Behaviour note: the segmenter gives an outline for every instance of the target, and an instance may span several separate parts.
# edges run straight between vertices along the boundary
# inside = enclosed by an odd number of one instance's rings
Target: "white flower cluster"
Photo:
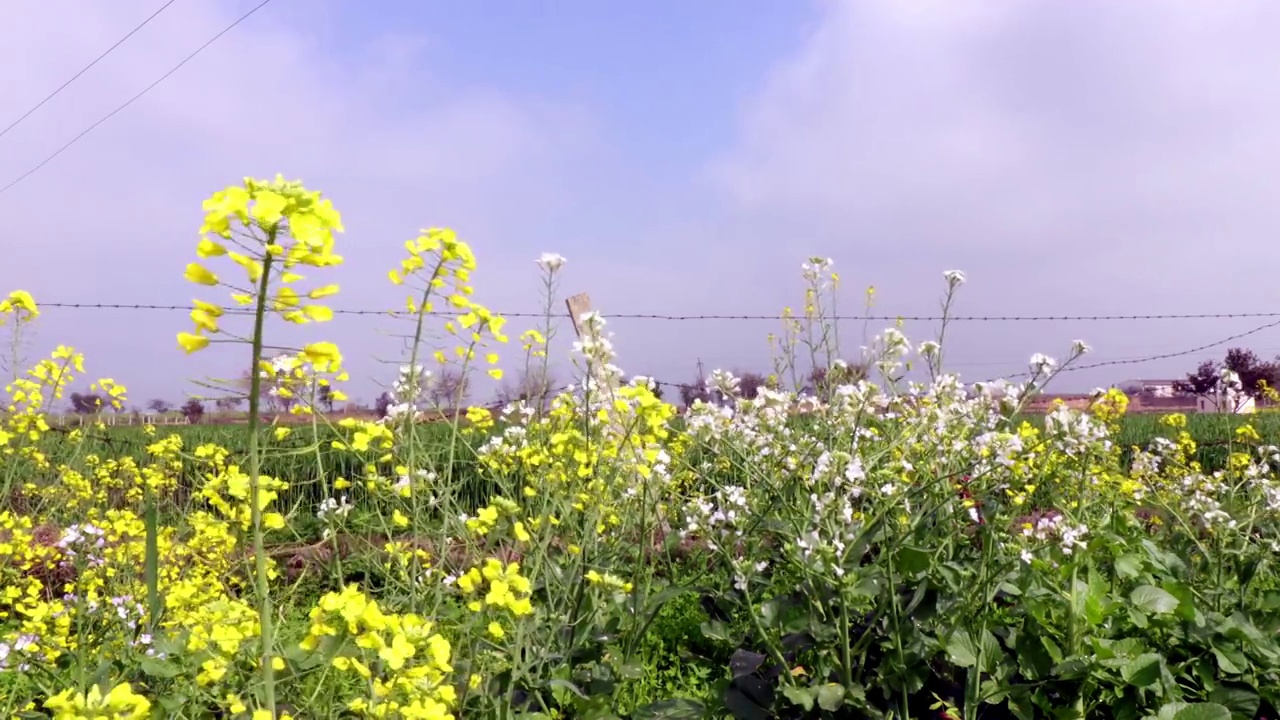
[[[556,253],[545,252],[535,261],[542,270],[549,274],[553,274],[562,268],[567,261],[563,256]]]
[[[834,264],[834,260],[830,258],[816,257],[810,258],[801,265],[802,274],[805,280],[811,283],[815,283],[825,280]]]
[[[319,504],[316,515],[321,522],[329,522],[329,518],[345,518],[353,508],[348,499],[344,494],[340,499],[329,497]]]
[[[681,533],[685,537],[695,536],[704,538],[711,549],[726,548],[732,550],[742,536],[743,527],[739,524],[748,518],[749,513],[746,490],[740,486],[729,485],[720,489],[710,497],[695,500],[686,511],[686,526]]]
[[[411,413],[417,416],[423,409],[421,399],[430,387],[435,378],[433,372],[419,363],[413,366],[405,365],[400,367],[397,379],[392,386],[391,395],[392,401],[386,410],[385,420],[389,422],[402,418]]]
[[[1072,456],[1078,456],[1100,446],[1104,450],[1110,449],[1111,441],[1106,426],[1091,415],[1075,411],[1065,406],[1060,406],[1045,416],[1045,433],[1057,441],[1061,450]]]
[[[1087,525],[1081,524],[1069,524],[1064,515],[1055,511],[1050,511],[1042,514],[1032,522],[1030,527],[1024,527],[1023,534],[1027,538],[1042,542],[1053,542],[1057,544],[1065,555],[1070,555],[1077,549],[1082,550],[1086,548],[1086,543],[1083,539],[1088,533]],[[1024,551],[1021,557],[1025,560],[1030,559],[1029,551]]]

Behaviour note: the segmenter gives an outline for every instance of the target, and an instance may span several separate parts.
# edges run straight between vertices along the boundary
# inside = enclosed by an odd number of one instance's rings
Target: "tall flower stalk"
[[[336,294],[337,285],[324,285],[302,295],[294,286],[305,278],[298,272],[302,267],[324,268],[340,264],[343,258],[334,253],[334,234],[343,230],[340,215],[321,194],[278,176],[273,182],[246,178],[243,184],[219,191],[203,204],[206,213],[196,254],[203,259],[224,257],[240,267],[249,283],[244,287],[224,280],[200,263],[190,263],[184,277],[197,285],[229,288],[236,305],[252,307],[253,326],[247,339],[220,325],[227,313],[220,304],[196,299],[191,315],[195,331],[178,333],[178,345],[189,354],[207,348],[212,342],[249,344],[250,356],[248,467],[250,524],[255,561],[254,574],[260,629],[260,660],[263,710],[276,711],[274,614],[269,586],[270,569],[265,544],[266,529],[284,525],[281,517],[264,512],[272,496],[263,492],[261,421],[261,404],[266,318],[272,312],[289,322],[301,324],[332,319],[333,311],[324,305],[304,302]],[[341,365],[341,355],[332,343],[322,342],[303,347],[300,357],[318,371],[330,371]]]

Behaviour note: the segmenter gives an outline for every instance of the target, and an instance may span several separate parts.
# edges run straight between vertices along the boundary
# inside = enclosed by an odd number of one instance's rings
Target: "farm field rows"
[[[231,341],[251,372],[250,418],[267,382],[315,423],[66,430],[49,427],[46,412],[70,386],[91,379],[92,359],[60,345],[8,387],[10,410],[0,423],[0,715],[11,717],[458,718],[1079,718],[1221,720],[1275,717],[1280,704],[1280,532],[1280,422],[1274,417],[1127,417],[1125,395],[1109,391],[1084,412],[1064,408],[1023,422],[1018,404],[994,390],[971,397],[957,377],[940,372],[936,343],[914,345],[895,328],[878,335],[864,360],[881,373],[876,382],[854,381],[835,346],[803,347],[803,337],[824,338],[835,280],[829,260],[804,263],[806,315],[787,321],[777,348],[780,373],[800,357],[830,359],[823,381],[804,394],[766,389],[746,399],[729,373],[710,376],[722,405],[697,404],[681,418],[642,381],[624,382],[602,316],[584,314],[572,355],[582,381],[545,407],[471,408],[462,427],[415,422],[433,356],[498,376],[502,365],[545,363],[551,328],[513,329],[476,299],[475,254],[450,231],[435,228],[410,241],[390,281],[407,294],[409,347],[386,419],[326,421],[316,401],[322,387],[336,396],[347,378],[340,347],[319,337],[286,355],[265,356],[267,314],[310,327],[333,316],[320,302],[338,288],[301,282],[338,264],[339,215],[321,195],[280,179],[234,185],[208,199],[196,257],[184,274],[203,293],[177,343],[189,354]],[[12,332],[39,317],[34,298],[15,292],[0,307]],[[1081,342],[1061,364],[1037,355],[1026,391],[1034,390],[1088,350]],[[550,304],[563,257],[538,259]],[[125,386],[103,378],[93,384],[112,405],[128,401]],[[930,370],[928,384],[900,379],[907,362]],[[963,273],[949,271],[944,308],[964,283]]]

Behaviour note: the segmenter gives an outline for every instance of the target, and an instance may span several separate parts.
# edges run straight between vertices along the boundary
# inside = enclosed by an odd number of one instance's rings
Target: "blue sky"
[[[800,263],[810,255],[832,256],[846,281],[842,307],[857,313],[865,286],[876,285],[881,314],[933,314],[949,268],[969,274],[955,311],[979,316],[1267,312],[1274,308],[1275,167],[1280,166],[1280,46],[1273,42],[1280,6],[1257,0],[1111,3],[1104,0],[976,3],[815,0],[615,3],[415,2],[346,3],[275,0],[161,85],[0,198],[0,289],[25,288],[46,302],[187,303],[202,295],[180,278],[193,253],[203,198],[245,175],[294,177],[326,192],[344,213],[347,264],[320,279],[342,283],[339,308],[395,308],[403,299],[383,278],[419,227],[449,225],[472,243],[480,257],[479,298],[501,311],[537,309],[536,256],[547,250],[567,255],[563,292],[588,291],[604,313],[773,313],[801,301]],[[254,3],[246,0],[181,0],[0,141],[1,187],[159,76]],[[33,354],[65,341],[86,351],[92,373],[129,384],[139,405],[154,396],[180,400],[193,378],[239,374],[243,354],[223,349],[184,358],[173,339],[188,324],[182,313],[49,309],[41,319]],[[1266,319],[960,323],[947,332],[953,367],[972,379],[1023,370],[1032,352],[1061,355],[1076,337],[1093,344],[1096,362],[1176,353],[1257,327]],[[0,121],[23,112],[161,5],[158,0],[97,4],[53,0],[18,5],[0,35]],[[619,320],[611,324],[624,369],[677,381],[691,380],[695,365],[766,370],[768,322]],[[401,351],[386,320],[341,318],[280,340],[334,339],[348,350],[354,396],[371,401]],[[1168,359],[1078,373],[1059,386],[1068,390],[1188,371],[1226,346]],[[1266,356],[1280,352],[1280,330],[1261,330],[1243,341]],[[935,324],[907,323],[913,341],[931,338]]]
[[[595,242],[586,226],[644,225],[654,221],[656,204],[668,218],[693,213],[713,199],[702,185],[702,167],[732,147],[740,112],[776,61],[800,46],[818,18],[818,7],[809,3],[760,0],[640,4],[596,3],[579,0],[554,4],[501,2],[455,3],[398,1],[379,3],[376,13],[355,4],[344,5],[322,23],[321,39],[332,46],[336,57],[364,53],[389,37],[413,46],[415,68],[404,84],[407,104],[430,107],[431,92],[416,93],[414,83],[429,89],[435,82],[539,98],[587,109],[598,153],[589,172],[603,181],[565,213],[578,232],[564,239],[563,253],[572,253]]]

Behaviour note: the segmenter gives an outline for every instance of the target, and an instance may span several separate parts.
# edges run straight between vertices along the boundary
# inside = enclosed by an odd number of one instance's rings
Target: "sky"
[[[867,286],[876,286],[875,315],[937,315],[947,269],[966,272],[951,312],[964,317],[1275,313],[1280,153],[1280,6],[1263,0],[1107,2],[1103,0],[1004,1],[657,0],[641,3],[386,0],[373,4],[326,0],[273,0],[140,98],[0,195],[0,291],[27,289],[42,303],[187,304],[222,292],[185,283],[182,268],[194,259],[203,199],[246,176],[295,178],[331,197],[347,226],[337,245],[347,262],[312,277],[342,285],[333,308],[398,310],[404,298],[385,278],[420,227],[452,227],[477,253],[476,298],[499,312],[540,312],[538,255],[554,251],[566,257],[561,294],[587,292],[602,314],[773,314],[803,304],[802,261],[829,256],[842,276],[841,309],[859,316]],[[261,0],[176,0],[150,23],[0,139],[0,188],[18,178],[164,74]],[[177,404],[201,378],[239,376],[248,364],[247,348],[223,345],[186,357],[174,337],[191,325],[182,311],[45,308],[30,345],[31,360],[64,343],[86,353],[88,375],[126,383],[136,406],[158,397]],[[1182,353],[1276,321],[1257,317],[1128,321],[956,321],[946,332],[948,366],[970,381],[1021,372],[1036,351],[1062,357],[1076,338],[1091,344],[1094,363]],[[0,129],[14,121],[160,7],[163,0],[14,2],[0,31]],[[611,320],[622,368],[672,382],[691,381],[700,360],[706,368],[768,371],[770,320]],[[352,374],[349,394],[367,404],[394,378],[404,327],[388,317],[344,316],[301,329],[269,328],[281,342],[334,341],[342,347]],[[1279,326],[1198,352],[1062,375],[1055,389],[1075,392],[1137,378],[1176,377],[1240,344],[1269,357],[1280,352]],[[844,322],[845,356],[856,358],[864,334],[891,322]],[[936,336],[937,322],[907,322],[904,330],[915,343]],[[518,346],[499,348],[509,373],[520,366]],[[566,326],[551,349],[559,363],[568,361]],[[515,318],[513,336],[534,321]]]

